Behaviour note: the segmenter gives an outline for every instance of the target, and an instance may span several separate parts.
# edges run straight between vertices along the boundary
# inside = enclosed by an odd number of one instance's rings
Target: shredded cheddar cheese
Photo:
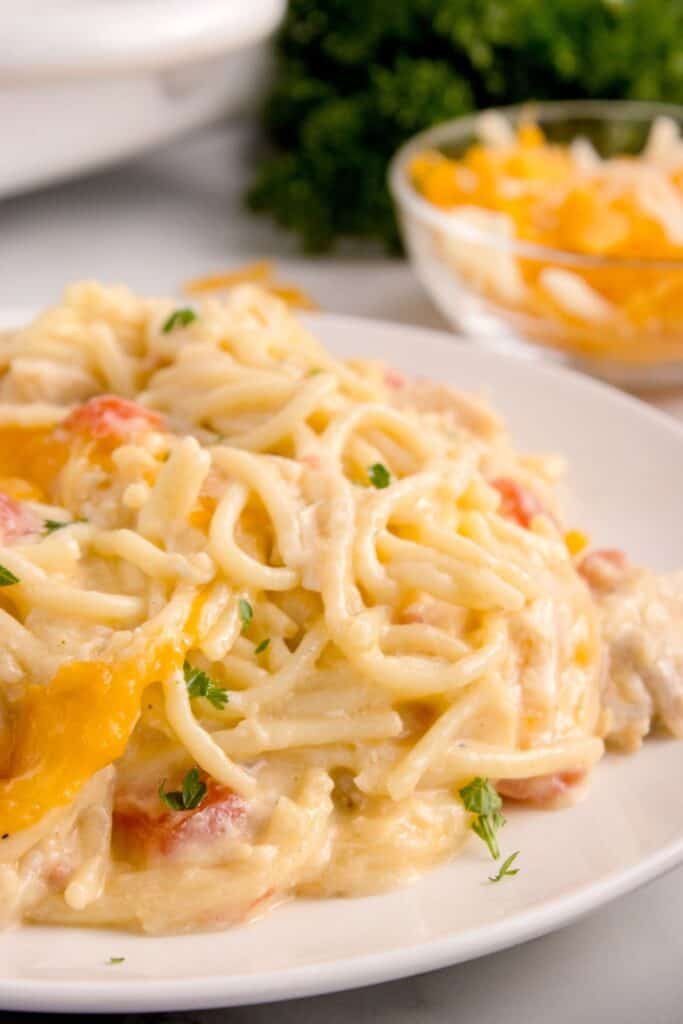
[[[478,264],[476,243],[460,253],[451,235],[443,246],[447,258],[468,284],[485,293],[502,308],[526,317],[515,322],[518,329],[535,340],[590,355],[635,360],[672,358],[683,349],[683,142],[667,120],[666,146],[654,143],[664,136],[661,119],[654,124],[648,144],[641,154],[601,158],[584,138],[569,145],[551,144],[537,125],[528,122],[497,142],[474,144],[458,159],[430,150],[415,156],[409,170],[414,187],[428,202],[478,227],[490,236],[498,235],[544,247],[545,252],[501,256],[505,267],[485,273]],[[480,254],[490,262],[495,237]]]
[[[48,428],[25,428],[18,426],[2,426],[0,430],[0,477],[14,481],[2,489],[15,498],[29,498],[28,493],[18,493],[27,487],[42,494],[48,491],[55,477],[66,460],[68,449],[55,430]],[[36,497],[35,493],[30,497]]]
[[[122,755],[139,714],[142,693],[145,687],[182,664],[183,651],[170,644],[162,644],[149,651],[144,658],[112,663],[79,661],[63,664],[48,687],[32,686],[28,690],[16,728],[9,777],[0,781],[0,832],[10,833],[33,826],[48,810],[68,804],[93,774]]]
[[[35,825],[49,810],[67,805],[95,773],[110,764],[123,754],[139,716],[144,690],[151,684],[166,678],[181,668],[186,654],[194,639],[202,603],[200,594],[192,606],[184,628],[174,636],[155,636],[141,653],[116,662],[94,661],[71,661],[63,663],[48,686],[31,685],[26,692],[15,727],[8,777],[0,780],[0,834],[12,833]]]
[[[290,283],[278,282],[275,278],[275,268],[271,261],[263,260],[247,264],[230,271],[213,273],[192,279],[184,284],[184,290],[190,295],[204,295],[211,292],[228,290],[239,284],[250,283],[259,285],[291,307],[306,310],[315,310],[319,308],[317,304],[305,291]]]
[[[578,530],[570,530],[565,533],[565,544],[570,555],[575,556],[579,554],[587,548],[590,542],[588,537],[582,532]]]
[[[198,294],[230,288],[241,283],[259,283],[271,280],[273,273],[273,263],[267,259],[246,264],[233,270],[218,272],[201,276],[187,281],[184,286],[184,290],[189,294]]]
[[[19,476],[8,476],[6,477],[0,477],[0,492],[1,492],[16,500],[25,501],[40,501],[45,497],[42,489],[35,484]]]

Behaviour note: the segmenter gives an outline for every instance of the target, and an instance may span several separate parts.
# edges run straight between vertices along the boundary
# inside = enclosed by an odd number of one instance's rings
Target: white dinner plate
[[[448,965],[510,946],[560,927],[683,862],[682,742],[662,739],[647,742],[642,752],[632,756],[608,755],[598,768],[588,798],[575,808],[554,812],[511,809],[502,838],[503,853],[519,850],[519,874],[493,886],[486,883],[493,866],[482,843],[473,839],[460,857],[397,891],[358,900],[299,901],[280,908],[266,918],[225,933],[157,938],[100,930],[25,928],[0,936],[0,1009],[82,1011],[161,1011],[267,1001],[360,986]],[[667,417],[605,386],[569,372],[459,344],[446,334],[358,319],[318,315],[309,321],[322,340],[338,353],[378,357],[408,371],[488,394],[507,419],[522,448],[560,451],[568,458],[572,491],[571,521],[589,530],[597,544],[626,547],[633,557],[662,569],[683,566],[683,488],[679,480],[683,454],[683,430]],[[107,965],[110,957],[125,957],[123,964]]]

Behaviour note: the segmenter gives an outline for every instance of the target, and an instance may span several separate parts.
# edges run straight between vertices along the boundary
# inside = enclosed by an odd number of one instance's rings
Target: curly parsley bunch
[[[324,251],[344,236],[379,240],[390,248],[398,246],[398,235],[385,182],[388,159],[401,142],[419,129],[477,108],[537,98],[620,97],[683,102],[683,5],[677,0],[569,0],[561,3],[542,0],[353,0],[292,0],[278,43],[278,73],[265,113],[265,125],[276,152],[261,164],[247,198],[253,210],[269,212],[279,224],[297,233],[307,251]]]

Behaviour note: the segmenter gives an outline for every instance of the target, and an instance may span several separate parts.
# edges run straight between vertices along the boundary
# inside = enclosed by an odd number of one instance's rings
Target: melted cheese
[[[15,731],[9,778],[0,782],[0,833],[12,833],[36,824],[48,810],[68,804],[95,773],[122,755],[139,715],[143,691],[151,683],[163,678],[181,666],[184,654],[184,645],[164,642],[149,650],[143,657],[112,664],[100,661],[74,661],[63,665],[47,687],[31,685],[22,704]]]
[[[0,430],[0,477],[13,478],[33,490],[37,489],[42,494],[49,493],[56,476],[68,458],[68,446],[52,428],[26,428],[18,426],[2,426]],[[13,484],[8,489],[2,488],[7,493],[18,498],[26,498],[26,494],[12,494]]]
[[[110,764],[122,755],[139,717],[143,693],[150,684],[167,678],[182,667],[184,657],[194,641],[204,599],[202,594],[195,599],[184,627],[173,639],[163,636],[152,641],[142,654],[114,663],[99,661],[73,661],[63,664],[47,686],[30,685],[23,701],[14,727],[9,777],[0,781],[0,834],[12,833],[35,824],[50,810],[67,805],[96,772]]]

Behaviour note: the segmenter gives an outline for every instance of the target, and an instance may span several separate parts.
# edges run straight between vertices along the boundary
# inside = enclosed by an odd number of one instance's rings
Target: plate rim
[[[0,58],[0,87],[11,87],[68,80],[161,70],[211,59],[251,46],[271,36],[282,21],[286,10],[286,0],[251,0],[250,4],[226,3],[222,0],[195,0],[190,6],[183,0],[166,0],[162,5],[150,0],[130,0],[126,19],[121,19],[116,0],[96,7],[84,0],[76,0],[71,4],[49,5],[41,10],[40,31],[36,31],[36,11],[21,9],[3,15],[4,40],[8,44]]]
[[[345,330],[364,325],[399,333],[428,335],[430,340],[438,345],[443,342],[476,361],[480,359],[489,362],[508,362],[529,368],[533,374],[538,373],[551,379],[568,379],[572,381],[572,385],[605,397],[609,401],[643,415],[667,429],[683,441],[683,423],[671,414],[651,405],[645,400],[606,381],[592,376],[571,366],[545,361],[543,351],[528,352],[493,348],[448,328],[441,328],[418,324],[395,322],[379,317],[321,312],[308,312],[300,315],[299,319],[314,330],[323,330],[327,323]]]
[[[85,1013],[102,1011],[102,999],[106,999],[108,1012],[177,1012],[271,1003],[345,991],[414,976],[461,963],[511,948],[565,927],[674,869],[683,861],[683,835],[629,869],[616,872],[575,892],[516,914],[495,925],[485,925],[454,936],[437,939],[389,952],[375,953],[246,976],[233,983],[229,975],[157,980],[144,979],[107,981],[31,980],[0,980],[0,1006],[2,1010]],[[156,938],[158,942],[173,941],[174,936]],[[497,934],[493,942],[485,934],[493,930]],[[460,956],[459,946],[468,949]]]
[[[347,990],[421,974],[509,948],[571,924],[595,910],[665,874],[683,862],[683,833],[627,868],[615,871],[555,898],[495,922],[400,948],[240,976],[214,975],[162,979],[115,977],[110,980],[80,980],[35,978],[0,979],[0,1010],[84,1013],[100,1010],[105,998],[108,1012],[153,1012],[178,1011],[268,1003]],[[521,354],[487,350],[445,330],[361,316],[315,313],[301,316],[302,323],[324,336],[326,326],[353,337],[365,328],[413,337],[438,348],[448,345],[462,358],[481,365],[483,385],[487,365],[501,361],[525,368],[539,378],[559,379],[580,392],[589,392],[628,414],[642,416],[683,444],[683,423],[634,396],[568,368],[549,365]],[[24,308],[12,310],[0,309],[0,327],[20,322],[32,312]],[[145,941],[174,942],[172,937],[145,937]],[[111,935],[123,934],[112,929]]]

